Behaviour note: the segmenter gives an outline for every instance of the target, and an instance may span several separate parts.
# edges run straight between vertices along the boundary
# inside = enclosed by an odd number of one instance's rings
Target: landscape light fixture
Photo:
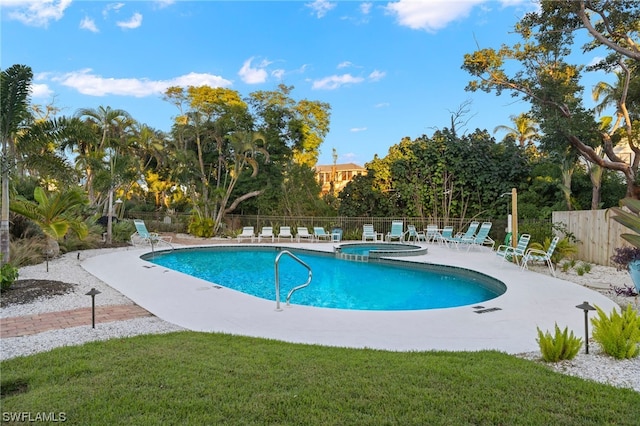
[[[92,328],[96,329],[95,328],[95,297],[96,295],[101,293],[100,291],[95,289],[96,288],[92,288],[86,295],[87,295],[91,296],[92,302]]]
[[[588,311],[592,311],[597,309],[592,306],[586,301],[585,300],[582,304],[578,305],[576,305],[576,308],[582,309],[584,312],[585,332],[585,353],[588,354],[589,352],[589,347],[588,324]]]

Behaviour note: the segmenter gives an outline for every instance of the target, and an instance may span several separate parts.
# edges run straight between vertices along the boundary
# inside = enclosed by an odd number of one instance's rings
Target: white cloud
[[[88,17],[86,17],[81,20],[79,28],[82,29],[88,30],[95,33],[98,33],[99,31],[96,25],[94,20]]]
[[[104,18],[106,19],[111,11],[114,11],[119,12],[120,9],[124,7],[124,3],[108,3],[105,7],[102,12]]]
[[[307,3],[304,5],[312,9],[318,18],[322,18],[331,10],[336,7],[336,3],[333,3],[327,0],[316,0],[311,3]]]
[[[385,108],[390,106],[390,103],[386,102],[382,102],[374,105],[374,108]]]
[[[337,65],[337,67],[338,69],[350,67],[354,66],[355,65],[351,62],[349,61],[344,61]]]
[[[42,27],[46,28],[52,20],[57,21],[63,17],[65,9],[71,4],[71,0],[46,0],[42,1],[24,0],[2,0],[2,7],[12,9],[7,13],[8,18],[21,22],[26,25],[37,27]]]
[[[31,84],[30,88],[31,90],[31,96],[34,98],[44,99],[45,98],[51,98],[54,94],[54,92],[49,88],[47,84]]]
[[[424,30],[428,32],[434,32],[447,26],[450,22],[467,17],[473,7],[486,1],[487,0],[458,0],[454,1],[446,0],[400,0],[396,2],[388,3],[385,8],[388,13],[396,16],[398,24],[417,30]]]
[[[107,78],[94,74],[91,69],[85,69],[52,77],[51,80],[76,90],[81,94],[93,96],[101,96],[114,95],[139,97],[154,96],[161,94],[170,86],[179,86],[183,87],[207,85],[213,87],[223,87],[230,86],[232,82],[221,77],[209,74],[192,73],[169,80],[161,80],[155,81],[146,79],[128,78]]]
[[[374,71],[370,73],[369,78],[370,80],[375,82],[380,80],[386,76],[386,73],[381,71],[375,70]]]
[[[286,73],[287,72],[283,69],[277,69],[273,71],[272,70],[271,74],[273,77],[279,80],[283,80],[282,79]]]
[[[366,131],[367,129],[367,127],[362,127],[358,128],[351,128],[350,131],[353,132],[359,132]]]
[[[366,2],[360,4],[360,10],[362,14],[367,15],[370,13],[372,7],[372,3]]]
[[[143,16],[139,13],[134,13],[134,15],[127,21],[117,21],[116,25],[124,29],[134,29],[140,27],[142,23]]]
[[[312,85],[312,89],[327,90],[333,90],[337,89],[346,84],[354,84],[361,83],[365,80],[361,77],[355,77],[349,74],[344,74],[342,75],[335,75],[323,78],[319,80],[315,80]]]
[[[253,68],[251,64],[254,58],[255,57],[251,57],[244,62],[242,68],[237,72],[243,82],[249,84],[256,84],[263,83],[267,80],[268,74],[264,68],[270,63],[267,61],[263,61],[259,64],[257,68]]]

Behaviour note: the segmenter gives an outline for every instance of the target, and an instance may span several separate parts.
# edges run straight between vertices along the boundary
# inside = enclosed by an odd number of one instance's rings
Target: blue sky
[[[339,162],[353,162],[363,165],[377,154],[384,158],[389,148],[406,136],[413,138],[450,126],[451,114],[470,101],[463,129],[470,133],[477,128],[493,131],[496,125],[512,125],[509,117],[527,111],[529,106],[505,94],[498,98],[494,94],[464,92],[470,76],[461,69],[464,54],[482,47],[498,48],[501,43],[514,44],[518,39],[511,31],[515,23],[536,5],[530,0],[487,1],[483,0],[362,1],[127,1],[119,2],[52,0],[47,1],[1,0],[1,69],[17,64],[29,65],[34,73],[32,103],[44,105],[54,101],[64,115],[72,115],[79,108],[106,106],[127,110],[137,121],[167,132],[178,109],[160,98],[168,86],[210,85],[231,88],[245,96],[256,90],[274,90],[280,82],[293,87],[292,98],[323,101],[331,104],[331,129],[321,148],[320,164],[332,164],[332,151],[335,147]],[[590,63],[594,58],[585,57],[583,63]]]

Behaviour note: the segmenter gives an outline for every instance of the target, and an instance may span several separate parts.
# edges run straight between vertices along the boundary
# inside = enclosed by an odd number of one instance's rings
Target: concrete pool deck
[[[150,249],[131,249],[88,258],[82,264],[83,268],[161,319],[194,331],[216,332],[273,339],[296,343],[402,351],[444,350],[451,351],[496,350],[513,354],[538,350],[537,327],[544,331],[553,331],[556,322],[560,328],[568,327],[579,337],[584,337],[584,312],[575,307],[585,301],[608,312],[618,307],[613,301],[601,294],[588,288],[541,273],[521,270],[514,265],[503,262],[488,249],[467,251],[448,248],[434,244],[421,244],[428,247],[428,254],[400,258],[404,261],[441,264],[475,270],[496,278],[508,286],[506,293],[492,300],[479,304],[489,311],[480,313],[471,306],[417,311],[353,311],[282,304],[283,311],[276,311],[276,300],[264,300],[153,264],[139,258]],[[260,245],[333,251],[333,243],[284,243]]]

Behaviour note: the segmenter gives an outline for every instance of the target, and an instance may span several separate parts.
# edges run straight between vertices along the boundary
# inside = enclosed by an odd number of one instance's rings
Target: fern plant
[[[617,359],[627,359],[635,357],[640,354],[640,317],[636,311],[629,304],[626,309],[620,314],[615,308],[609,317],[601,308],[596,306],[597,316],[591,319],[593,327],[593,339],[599,343],[605,353]]]
[[[537,327],[538,337],[537,341],[539,345],[544,362],[557,362],[561,360],[571,360],[576,356],[582,345],[582,339],[575,336],[572,330],[570,333],[567,326],[562,332],[556,323],[555,326],[555,336],[548,332],[544,333]]]

